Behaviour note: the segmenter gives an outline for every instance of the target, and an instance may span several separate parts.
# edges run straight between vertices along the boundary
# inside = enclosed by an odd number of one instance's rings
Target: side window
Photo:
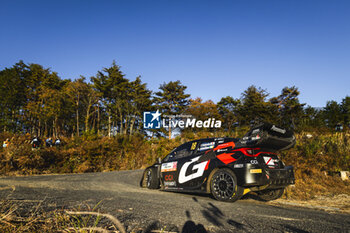
[[[176,148],[167,156],[163,159],[163,162],[171,161],[176,160],[180,158],[186,157],[192,155],[194,150],[195,150],[197,146],[197,142],[188,142]]]
[[[182,145],[177,148],[174,152],[174,158],[177,159],[181,158],[186,157],[192,154],[192,152],[191,147],[192,143],[186,143]]]
[[[197,152],[201,152],[209,150],[214,148],[215,144],[215,141],[213,140],[205,140],[201,141],[199,146]]]

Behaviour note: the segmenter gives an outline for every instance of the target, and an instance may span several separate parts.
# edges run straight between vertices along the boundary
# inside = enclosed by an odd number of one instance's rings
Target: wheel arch
[[[156,167],[154,163],[153,165],[146,167],[143,172],[141,178],[140,183],[140,187],[144,187],[143,184],[145,174],[148,169],[149,169],[155,168],[157,171],[157,175],[156,173],[157,177],[157,180],[158,178],[159,182],[161,181],[160,176],[159,176],[157,167]]]
[[[206,193],[210,193],[211,191],[211,180],[216,171],[218,171],[218,170],[226,168],[231,170],[235,175],[238,180],[237,173],[236,174],[235,170],[228,166],[219,166],[221,167],[217,167],[212,170],[207,179],[206,188]]]

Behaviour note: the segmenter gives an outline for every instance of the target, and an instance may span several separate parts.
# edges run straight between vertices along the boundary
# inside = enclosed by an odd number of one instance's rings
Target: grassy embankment
[[[207,137],[224,136],[222,132],[213,133],[201,132],[196,134],[188,133],[173,140],[159,139],[146,140],[139,136],[129,137],[101,138],[94,136],[89,136],[73,139],[63,138],[64,144],[59,148],[43,148],[32,152],[30,138],[20,135],[0,135],[0,140],[12,138],[9,148],[0,148],[0,175],[28,175],[35,174],[68,173],[100,172],[104,171],[123,170],[143,168],[155,161],[157,157],[163,157],[174,148],[186,141]],[[282,160],[288,165],[293,165],[295,169],[296,183],[295,188],[289,189],[286,194],[287,198],[303,200],[311,199],[320,195],[331,196],[339,194],[350,194],[350,181],[342,181],[339,177],[327,175],[324,173],[350,169],[350,133],[338,133],[334,134],[328,133],[312,133],[312,138],[307,138],[305,133],[297,134],[297,143],[295,147],[281,153]]]

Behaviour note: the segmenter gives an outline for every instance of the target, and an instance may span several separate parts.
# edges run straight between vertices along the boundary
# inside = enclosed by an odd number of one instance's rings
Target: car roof
[[[224,140],[226,139],[231,140],[235,142],[239,140],[238,138],[226,137],[213,137],[211,138],[206,138],[198,139],[190,141],[188,141],[188,143],[193,142],[198,142],[211,140],[215,141]],[[185,143],[187,143],[186,141]]]

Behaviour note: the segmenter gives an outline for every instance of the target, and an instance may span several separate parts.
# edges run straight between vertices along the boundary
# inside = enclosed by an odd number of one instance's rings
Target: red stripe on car
[[[232,155],[235,153],[222,153],[224,154],[217,155],[217,158],[225,164],[228,164],[233,162],[237,160],[235,159],[230,155]]]
[[[229,142],[227,143],[221,144],[214,148],[213,150],[216,151],[216,150],[225,148],[230,147],[234,148],[235,147],[235,143],[233,142]]]
[[[209,166],[210,160],[208,160],[206,165],[205,170],[207,170]]]

